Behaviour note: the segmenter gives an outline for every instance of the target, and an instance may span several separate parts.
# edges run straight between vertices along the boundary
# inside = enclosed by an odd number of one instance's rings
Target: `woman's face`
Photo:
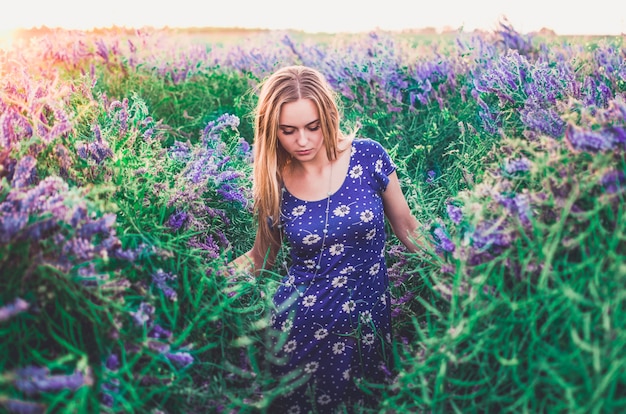
[[[326,157],[324,142],[318,111],[316,106],[312,100],[308,99],[300,99],[293,102],[283,104],[280,111],[278,131],[278,139],[282,147],[286,151],[296,160],[302,163],[317,160],[319,156]]]

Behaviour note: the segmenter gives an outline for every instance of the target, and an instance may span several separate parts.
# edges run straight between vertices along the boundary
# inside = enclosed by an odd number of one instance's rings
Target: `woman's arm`
[[[403,195],[397,174],[394,170],[389,176],[389,182],[385,190],[382,195],[385,213],[388,219],[394,233],[397,237],[407,248],[411,252],[416,252],[424,248],[424,242],[423,238],[419,232],[419,223],[410,210],[404,194]]]

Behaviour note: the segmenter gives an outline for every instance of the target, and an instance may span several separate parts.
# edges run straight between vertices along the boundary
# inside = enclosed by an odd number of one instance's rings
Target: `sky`
[[[151,0],[9,0],[12,4],[0,14],[0,33],[19,28],[29,28],[42,26],[86,30],[116,26],[134,28],[149,27],[230,27],[302,30],[308,32],[325,32],[334,33],[368,31],[377,29],[388,30],[419,29],[429,27],[439,30],[447,29],[469,31],[476,29],[495,30],[504,16],[518,32],[526,33],[548,28],[560,35],[618,35],[626,33],[626,6],[624,0],[594,0],[582,3],[572,0],[433,0],[426,2],[422,0],[317,0],[311,1],[281,0]]]

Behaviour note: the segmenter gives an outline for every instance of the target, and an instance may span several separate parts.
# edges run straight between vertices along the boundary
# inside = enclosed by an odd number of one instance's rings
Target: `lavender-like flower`
[[[13,188],[24,188],[35,183],[37,177],[36,164],[37,162],[35,158],[30,155],[27,155],[20,159],[15,168],[15,172],[11,183]]]
[[[452,252],[455,250],[455,246],[453,242],[449,238],[444,228],[442,227],[437,227],[433,232],[438,242],[438,247],[447,252]]]
[[[105,367],[110,370],[114,371],[118,370],[121,365],[119,359],[119,357],[114,352],[107,357],[105,364]]]
[[[431,184],[433,183],[435,179],[437,174],[436,173],[434,170],[429,170],[427,173],[426,183]]]
[[[569,124],[566,130],[565,137],[567,141],[573,149],[580,151],[594,152],[612,150],[619,144],[623,144],[626,137],[623,129],[617,128],[605,128],[597,130],[590,130]]]
[[[175,160],[180,161],[188,161],[191,155],[192,149],[190,143],[183,142],[176,140],[170,148],[168,152],[171,157]]]
[[[455,204],[448,203],[446,206],[446,210],[449,217],[454,223],[458,225],[462,221],[463,217],[462,209],[460,207],[453,205]]]
[[[236,129],[239,125],[240,121],[238,117],[234,115],[228,114],[222,114],[217,120],[209,122],[204,129],[202,135],[202,141],[206,144],[212,141],[219,139],[220,133],[227,128]]]
[[[2,406],[11,414],[42,414],[46,412],[47,408],[45,405],[33,402],[20,400],[11,398],[0,397],[0,406]]]
[[[148,334],[148,337],[158,339],[169,339],[172,335],[172,331],[168,330],[157,324],[154,324]]]
[[[508,174],[516,174],[514,173],[529,171],[531,163],[527,158],[523,157],[520,158],[510,159],[505,162],[504,169]]]
[[[610,194],[614,194],[625,189],[626,189],[626,175],[624,171],[616,170],[611,170],[602,175],[600,180],[600,184],[605,188],[606,192]]]
[[[48,370],[44,368],[32,367],[27,368],[16,371],[16,376],[13,381],[16,388],[24,393],[28,396],[49,392],[57,392],[64,389],[68,389],[74,391],[84,385],[92,385],[92,380],[89,374],[86,375],[81,372],[77,371],[69,375],[49,375]]]
[[[179,229],[184,225],[188,218],[188,213],[184,211],[177,211],[177,212],[171,215],[168,220],[168,226],[174,230],[178,230]]]
[[[166,272],[159,268],[157,271],[153,273],[151,277],[153,282],[164,294],[169,300],[173,301],[177,301],[177,294],[175,290],[170,287],[167,283],[171,281],[175,281],[177,277],[176,275]]]
[[[145,324],[149,325],[151,321],[152,316],[155,310],[153,306],[145,302],[142,302],[136,312],[130,312],[130,314],[134,320],[137,325],[142,326]]]
[[[194,362],[194,358],[190,353],[186,352],[169,352],[164,355],[172,362],[178,367],[186,367]]]
[[[12,317],[21,313],[25,311],[30,307],[29,303],[24,300],[20,298],[15,298],[13,302],[6,305],[0,307],[0,322],[6,321]]]

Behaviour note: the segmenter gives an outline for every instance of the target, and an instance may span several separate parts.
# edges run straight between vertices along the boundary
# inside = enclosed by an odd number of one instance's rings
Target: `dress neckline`
[[[350,144],[350,146],[345,150],[350,151],[349,157],[348,168],[344,176],[341,184],[336,191],[335,191],[323,198],[315,200],[306,200],[296,196],[291,193],[283,183],[282,186],[282,190],[293,198],[301,202],[308,203],[317,203],[322,201],[326,201],[328,198],[333,196],[341,190],[343,189],[346,184],[348,176],[352,167],[353,160],[353,156],[356,152],[356,149],[354,145],[354,139]]]

